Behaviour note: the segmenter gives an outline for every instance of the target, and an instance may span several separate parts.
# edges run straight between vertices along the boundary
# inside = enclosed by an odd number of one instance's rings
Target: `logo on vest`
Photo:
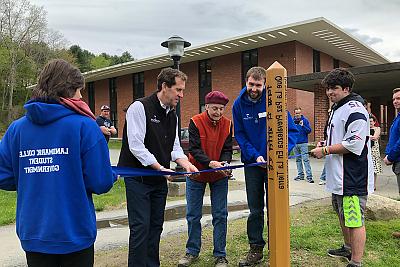
[[[251,115],[247,113],[246,115],[245,113],[245,118],[244,116],[243,120],[248,120],[253,119],[253,116],[249,116]]]
[[[160,123],[160,120],[157,119],[156,115],[154,115],[153,118],[149,119],[152,121],[150,122],[156,123]]]

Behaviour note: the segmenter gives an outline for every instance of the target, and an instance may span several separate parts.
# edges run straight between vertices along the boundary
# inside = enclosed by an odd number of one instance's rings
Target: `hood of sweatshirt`
[[[55,101],[44,102],[36,100],[29,100],[24,106],[26,113],[26,117],[35,124],[44,125],[49,124],[62,118],[68,116],[72,115],[77,114],[76,112]]]

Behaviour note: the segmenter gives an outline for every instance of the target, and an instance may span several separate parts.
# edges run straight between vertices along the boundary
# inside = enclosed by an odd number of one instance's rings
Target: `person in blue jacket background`
[[[294,122],[298,130],[297,142],[294,148],[294,155],[301,155],[296,157],[296,162],[298,174],[294,180],[298,181],[300,180],[304,180],[304,170],[305,169],[307,181],[310,183],[314,183],[311,167],[309,159],[308,148],[308,136],[311,132],[311,127],[309,122],[307,118],[303,114],[302,116],[302,111],[300,107],[294,108]],[[304,169],[303,168],[303,162],[304,164]]]
[[[0,189],[17,192],[16,229],[22,247],[26,254],[28,267],[45,266],[78,266],[83,267],[94,265],[94,244],[96,236],[96,219],[92,195],[104,193],[111,189],[116,178],[111,168],[108,148],[104,137],[96,123],[95,118],[86,103],[82,101],[80,91],[84,86],[84,78],[78,69],[64,60],[51,60],[43,69],[39,76],[37,85],[32,94],[32,99],[25,104],[26,115],[11,124],[0,143]]]
[[[241,91],[233,106],[233,116],[235,137],[241,149],[241,159],[244,164],[259,162],[265,162],[267,149],[266,116],[266,92],[265,88],[266,72],[264,68],[260,67],[253,67],[247,72],[246,79],[246,85]],[[255,167],[245,167],[245,177],[247,200],[250,212],[247,222],[247,232],[250,249],[245,259],[240,261],[239,266],[252,266],[261,262],[263,255],[263,249],[266,243],[263,237],[264,219],[264,208],[268,201],[267,174],[264,168],[255,165]],[[297,133],[297,129],[288,111],[288,151],[290,152],[296,144]],[[264,194],[266,197],[264,206]]]

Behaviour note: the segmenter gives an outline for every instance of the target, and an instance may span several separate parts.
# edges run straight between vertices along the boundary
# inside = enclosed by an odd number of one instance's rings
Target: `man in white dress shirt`
[[[198,171],[196,167],[189,162],[180,145],[178,135],[177,119],[175,108],[183,94],[187,77],[183,72],[169,67],[161,71],[157,78],[157,91],[151,95],[137,100],[130,105],[127,111],[125,125],[123,131],[122,146],[118,166],[139,168],[164,171],[170,171],[170,161],[174,161],[180,165],[188,172]],[[168,190],[166,181],[170,176],[141,176],[137,177],[125,177],[128,216],[130,231],[128,266],[143,267],[160,266],[159,255],[159,243],[164,221],[164,212]]]

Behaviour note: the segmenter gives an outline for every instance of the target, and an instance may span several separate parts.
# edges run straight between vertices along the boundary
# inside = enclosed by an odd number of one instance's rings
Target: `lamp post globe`
[[[179,70],[179,66],[181,57],[184,55],[184,49],[191,46],[191,43],[176,35],[173,35],[165,41],[161,43],[162,48],[163,47],[168,48],[168,53],[169,55],[172,59],[174,63],[174,68]]]

